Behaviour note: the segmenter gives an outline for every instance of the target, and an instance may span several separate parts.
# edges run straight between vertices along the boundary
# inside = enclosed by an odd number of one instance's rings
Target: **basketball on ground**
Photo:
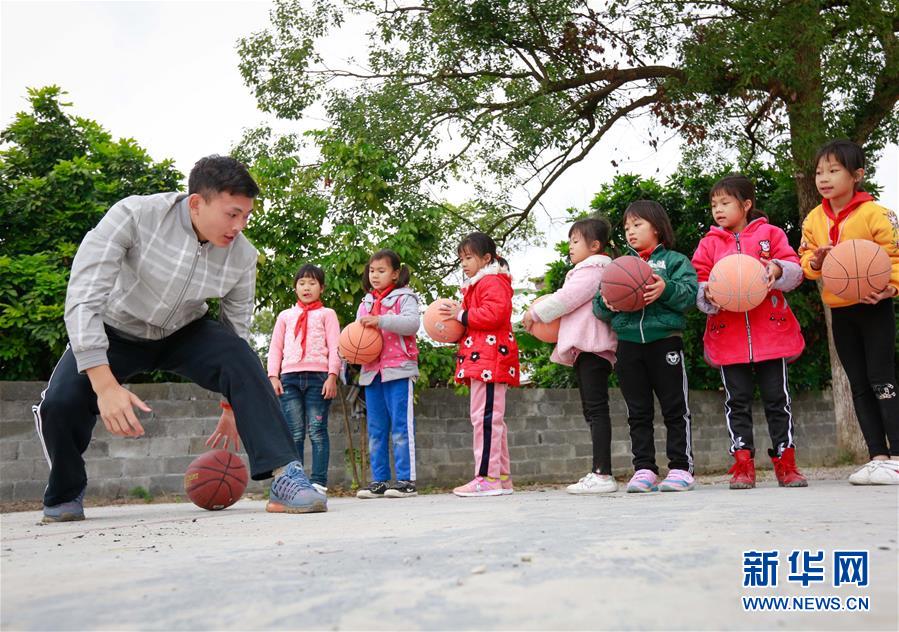
[[[743,254],[732,254],[721,259],[713,267],[708,280],[709,293],[717,304],[724,310],[735,312],[747,312],[755,308],[763,302],[768,293],[766,272],[765,267],[760,261],[751,256]]]
[[[225,450],[217,449],[205,453],[196,458],[187,469],[184,480],[185,492],[193,503],[199,507],[208,510],[219,510],[229,507],[240,499],[246,488],[248,479],[247,469],[239,456]]]
[[[347,325],[340,334],[338,348],[340,355],[351,364],[365,365],[378,358],[382,351],[383,341],[380,330],[375,327],[365,327],[360,322],[356,321]]]
[[[891,259],[883,248],[874,242],[860,239],[852,239],[839,244],[829,251],[824,259],[821,269],[824,286],[832,293],[846,300],[857,301],[874,292],[883,291],[888,283],[891,275]]]
[[[600,293],[608,305],[619,311],[626,312],[638,311],[645,306],[644,295],[646,285],[652,282],[652,270],[648,264],[639,257],[633,256],[623,256],[616,259],[603,270],[600,288]]]
[[[456,318],[443,319],[439,311],[442,304],[449,302],[447,299],[437,299],[429,305],[425,312],[423,319],[424,327],[429,336],[437,342],[448,343],[455,343],[461,338],[465,328]]]

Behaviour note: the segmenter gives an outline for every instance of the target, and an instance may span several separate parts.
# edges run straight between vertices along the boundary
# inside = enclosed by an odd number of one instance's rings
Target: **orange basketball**
[[[623,256],[616,259],[603,270],[600,286],[600,293],[608,305],[622,312],[629,312],[641,310],[645,305],[644,297],[645,286],[652,281],[652,270],[648,264],[639,257],[633,256]]]
[[[212,511],[227,508],[239,500],[246,489],[248,478],[247,470],[240,457],[225,450],[217,449],[202,454],[189,465],[184,478],[185,491],[193,503],[202,508]]]
[[[378,358],[382,350],[383,342],[380,330],[374,327],[366,327],[357,321],[347,325],[340,334],[338,347],[340,355],[351,364],[367,364]]]
[[[425,330],[431,338],[438,342],[447,343],[455,343],[461,338],[465,329],[461,322],[454,318],[445,319],[440,315],[439,309],[446,299],[437,299],[429,305],[425,312],[423,320]]]
[[[743,254],[732,254],[721,259],[713,267],[708,280],[709,292],[716,303],[727,311],[738,312],[747,312],[755,308],[763,302],[768,293],[766,272],[765,267],[760,261],[751,256]]]
[[[887,286],[891,275],[891,259],[883,248],[871,241],[859,239],[852,239],[838,244],[825,257],[821,268],[824,286],[832,293],[846,300],[857,301],[873,292],[880,292]]]
[[[534,321],[530,331],[530,333],[543,342],[554,343],[558,342],[558,337],[560,325],[560,319],[556,319],[547,323]],[[537,298],[534,302],[535,305],[549,296],[545,295]]]

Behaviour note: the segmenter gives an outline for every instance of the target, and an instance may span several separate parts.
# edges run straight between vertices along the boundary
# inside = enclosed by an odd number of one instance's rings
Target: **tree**
[[[337,311],[341,324],[352,321],[363,296],[362,279],[370,254],[384,247],[394,250],[411,272],[411,287],[427,302],[455,292],[447,282],[447,275],[457,262],[456,247],[463,234],[481,228],[481,222],[490,220],[471,206],[455,207],[446,203],[431,203],[414,189],[395,186],[397,169],[395,158],[361,140],[346,142],[326,130],[310,133],[305,138],[295,135],[275,136],[268,127],[248,131],[232,153],[248,164],[262,191],[246,235],[262,253],[257,276],[257,315],[254,328],[267,347],[276,314],[296,302],[291,282],[297,269],[307,261],[321,266],[327,275],[323,302]],[[453,375],[452,348],[433,346],[425,342],[421,346],[421,385],[444,383]]]
[[[307,7],[298,0],[276,0],[271,28],[240,40],[241,71],[263,110],[297,120],[312,103],[323,103],[339,137],[349,131],[397,157],[399,187],[426,182],[438,188],[455,178],[472,184],[483,201],[501,210],[491,227],[500,238],[515,234],[559,177],[589,154],[617,122],[645,113],[658,125],[646,140],[654,148],[665,129],[676,131],[692,144],[692,157],[702,160],[713,150],[744,167],[759,159],[793,176],[797,222],[819,201],[813,182],[814,150],[831,137],[847,137],[866,147],[871,164],[886,142],[899,133],[899,43],[895,0],[608,0],[599,6],[580,0],[432,0],[380,3],[373,0],[318,0]],[[340,67],[317,51],[316,42],[351,19],[368,20],[367,59]],[[845,377],[835,370],[834,389],[839,422],[854,429]],[[516,206],[508,202],[518,194],[527,201]]]
[[[155,162],[133,139],[114,140],[97,122],[68,114],[69,103],[62,101],[66,93],[56,86],[28,90],[30,110],[17,113],[13,122],[0,133],[5,146],[0,152],[0,330],[0,374],[5,379],[48,379],[53,366],[66,347],[67,336],[63,319],[68,270],[82,236],[93,227],[112,204],[126,196],[178,189],[183,178],[170,161]]]

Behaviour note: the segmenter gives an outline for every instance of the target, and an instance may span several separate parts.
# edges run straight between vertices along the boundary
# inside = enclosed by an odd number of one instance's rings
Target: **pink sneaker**
[[[478,476],[467,484],[453,489],[454,494],[461,497],[471,497],[494,496],[504,495],[505,493],[502,487],[501,481],[498,479],[491,480],[486,477]]]
[[[504,475],[505,477],[501,476],[501,483],[502,491],[503,495],[510,495],[514,493],[514,489],[512,480],[510,475]]]

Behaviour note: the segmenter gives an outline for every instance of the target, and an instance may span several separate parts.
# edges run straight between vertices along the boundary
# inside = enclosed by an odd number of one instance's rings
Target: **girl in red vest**
[[[415,442],[413,404],[413,383],[419,374],[416,335],[420,325],[419,300],[409,287],[410,273],[393,250],[383,249],[372,254],[363,276],[363,287],[367,292],[357,311],[357,320],[365,326],[379,329],[383,340],[381,356],[362,366],[358,384],[365,387],[365,396],[372,481],[369,486],[357,492],[357,497],[365,499],[410,497],[416,495]],[[392,442],[396,482],[391,486],[389,448]]]
[[[730,175],[716,183],[710,193],[711,209],[715,223],[699,244],[692,260],[700,284],[696,305],[709,316],[703,340],[706,361],[711,367],[719,368],[726,396],[725,417],[731,442],[730,452],[735,457],[730,489],[746,489],[755,487],[752,405],[754,389],[758,385],[764,405],[772,447],[769,451],[779,485],[790,487],[806,487],[808,482],[796,467],[793,422],[786,364],[795,360],[805,348],[799,325],[783,294],[795,288],[804,280],[798,256],[790,246],[783,230],[768,223],[766,215],[755,208],[755,186],[743,175]],[[766,266],[769,293],[761,304],[744,314],[720,309],[708,292],[708,279],[713,266],[722,258],[737,253],[753,256]]]
[[[464,497],[505,495],[513,492],[510,470],[507,428],[504,422],[506,387],[519,385],[518,349],[511,324],[513,290],[507,262],[497,255],[495,242],[485,233],[476,232],[468,235],[458,247],[461,266],[467,278],[461,287],[463,303],[448,303],[441,309],[445,318],[457,318],[467,328],[459,344],[455,380],[470,386],[470,411],[474,434],[475,478],[467,484],[453,489],[456,495]]]

